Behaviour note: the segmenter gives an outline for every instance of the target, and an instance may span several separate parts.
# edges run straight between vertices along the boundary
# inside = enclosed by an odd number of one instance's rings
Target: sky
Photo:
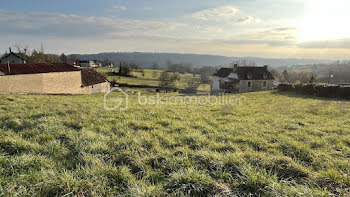
[[[269,58],[301,58],[324,59],[350,59],[350,14],[348,10],[350,6],[350,0],[203,0],[62,0],[58,1],[50,0],[0,0],[0,53],[4,53],[9,47],[22,46],[30,49],[39,48],[43,44],[45,52],[60,54],[82,53],[84,54],[106,52],[162,52],[207,54],[231,56],[255,56]]]

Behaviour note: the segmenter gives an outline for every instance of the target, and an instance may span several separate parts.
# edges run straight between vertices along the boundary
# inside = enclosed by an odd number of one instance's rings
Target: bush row
[[[298,85],[290,84],[281,84],[277,87],[279,91],[285,91],[294,92],[298,94],[309,95],[321,97],[336,98],[341,98],[350,99],[350,86],[332,85],[326,85],[306,84],[296,84]]]

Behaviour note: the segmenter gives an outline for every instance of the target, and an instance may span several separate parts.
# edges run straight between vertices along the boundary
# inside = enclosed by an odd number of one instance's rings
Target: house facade
[[[272,74],[268,70],[267,66],[261,67],[239,67],[235,64],[234,68],[222,68],[217,71],[213,76],[212,92],[221,92],[232,93],[237,92],[241,93],[248,92],[260,91],[271,90],[275,87],[274,82],[274,78]]]
[[[0,60],[0,63],[5,64],[5,63],[16,64],[24,64],[28,61],[23,57],[21,56],[16,53],[10,51],[10,53],[3,55]]]
[[[80,69],[65,63],[41,63],[39,64],[0,64],[0,93],[11,94],[90,94],[108,92],[110,89],[110,84],[107,80],[92,69],[90,70]]]

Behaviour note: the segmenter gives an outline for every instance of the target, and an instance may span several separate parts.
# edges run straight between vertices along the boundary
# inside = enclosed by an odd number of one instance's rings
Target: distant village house
[[[39,63],[35,64],[0,64],[0,93],[13,94],[91,94],[108,92],[110,89],[110,82],[102,76],[98,74],[95,70],[90,68],[80,69],[65,63]]]
[[[0,59],[0,63],[5,64],[5,63],[18,64],[22,64],[27,62],[26,58],[23,57],[18,54],[11,51],[11,47],[10,50],[9,48],[10,52],[3,55]]]
[[[81,67],[88,67],[93,68],[102,67],[102,63],[97,60],[80,60],[75,62],[76,66]]]
[[[213,92],[221,92],[232,93],[237,92],[241,93],[258,91],[271,90],[274,88],[274,78],[272,74],[268,70],[268,66],[260,67],[240,67],[237,65],[235,65],[234,68],[222,68],[217,71],[213,76],[213,80],[212,89]]]

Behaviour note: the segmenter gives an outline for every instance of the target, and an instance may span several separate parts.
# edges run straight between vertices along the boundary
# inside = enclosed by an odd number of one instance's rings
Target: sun
[[[326,40],[330,40],[346,38],[350,38],[350,27],[349,23],[350,17],[350,13],[349,9],[350,5],[350,0],[308,0],[305,4],[305,14],[299,22],[298,31],[298,37],[299,41],[307,41]]]

